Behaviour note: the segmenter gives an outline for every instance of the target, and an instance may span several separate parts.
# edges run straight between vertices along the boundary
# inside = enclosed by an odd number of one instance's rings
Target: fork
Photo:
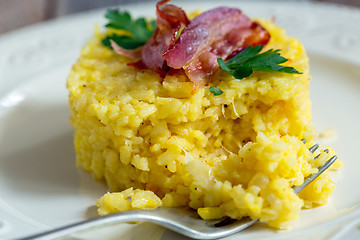
[[[17,240],[50,239],[61,237],[69,234],[85,230],[127,222],[145,221],[157,224],[191,238],[200,239],[215,239],[225,237],[236,233],[245,229],[258,222],[258,219],[253,220],[248,217],[238,220],[228,218],[224,218],[219,220],[207,220],[207,221],[200,219],[196,211],[188,208],[180,207],[159,207],[149,210],[134,210],[112,214],[83,221],[72,224],[51,230],[34,235],[19,239]],[[305,178],[304,183],[293,188],[294,192],[298,193],[313,181],[334,163],[338,156],[334,155],[329,159],[320,167],[319,167],[317,172]],[[314,153],[320,145],[316,144],[309,148],[310,153]],[[321,153],[314,158],[315,159],[321,155]],[[324,152],[328,152],[327,148]]]

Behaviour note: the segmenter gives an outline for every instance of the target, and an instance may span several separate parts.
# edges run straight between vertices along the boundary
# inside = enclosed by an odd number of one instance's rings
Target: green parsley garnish
[[[120,35],[114,34],[110,36],[105,37],[101,42],[106,46],[111,47],[110,39],[117,43],[120,47],[127,49],[134,49],[145,44],[152,35],[156,28],[155,20],[148,22],[143,18],[139,18],[135,20],[131,18],[131,16],[128,11],[120,12],[117,10],[108,10],[105,16],[109,21],[105,26],[108,28],[118,29],[126,31],[130,34],[130,36],[126,35]]]
[[[224,92],[220,89],[215,87],[211,87],[210,86],[209,91],[215,95],[213,96],[217,96],[222,94]]]
[[[289,67],[278,65],[289,60],[279,55],[279,49],[275,50],[271,49],[262,53],[258,53],[262,50],[263,46],[259,45],[254,47],[250,46],[248,47],[231,59],[225,63],[221,58],[216,59],[219,65],[223,70],[230,72],[229,73],[237,79],[242,79],[251,75],[255,71],[278,72],[290,73],[295,74],[302,74],[292,67]]]

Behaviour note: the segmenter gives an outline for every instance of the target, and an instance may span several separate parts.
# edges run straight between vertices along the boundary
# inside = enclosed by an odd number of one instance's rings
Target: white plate
[[[79,54],[80,48],[93,33],[93,23],[104,24],[104,9],[59,19],[0,36],[0,239],[17,237],[96,216],[94,202],[107,190],[105,186],[93,180],[90,174],[76,168],[71,128],[68,121],[67,91],[65,87],[66,76]],[[221,5],[236,6],[242,9],[250,16],[268,18],[275,17],[277,23],[288,30],[288,34],[300,38],[305,45],[311,60],[313,115],[313,121],[319,131],[329,128],[337,130],[336,136],[323,141],[334,146],[345,165],[341,170],[334,174],[337,186],[327,206],[301,212],[301,221],[295,222],[292,230],[284,231],[276,231],[260,226],[254,227],[236,235],[236,239],[255,239],[260,238],[280,239],[314,237],[339,239],[359,237],[360,201],[360,173],[360,161],[358,153],[360,130],[360,25],[360,9],[305,2],[251,2],[235,1],[222,1]],[[158,238],[163,232],[162,228],[149,224],[123,224],[117,227],[78,236],[87,239],[135,239]],[[154,16],[154,3],[147,3],[123,6],[136,15]],[[173,1],[188,10],[201,8],[205,9],[220,5],[215,1],[199,1],[185,2]],[[166,230],[161,239],[183,239],[183,237]]]

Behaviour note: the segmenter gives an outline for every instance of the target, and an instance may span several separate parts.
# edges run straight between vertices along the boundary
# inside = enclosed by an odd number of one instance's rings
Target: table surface
[[[119,5],[131,2],[139,2],[144,0],[87,0],[31,0],[27,1],[21,0],[0,0],[0,34],[3,34],[31,24],[38,23],[49,19],[92,9],[114,5]],[[315,2],[328,2],[352,6],[360,7],[360,0],[312,0]],[[312,1],[310,0],[292,0],[295,1]],[[290,0],[283,0],[288,1]]]

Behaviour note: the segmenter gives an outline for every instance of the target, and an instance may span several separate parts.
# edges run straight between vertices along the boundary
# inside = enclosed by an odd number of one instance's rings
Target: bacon
[[[142,50],[142,59],[143,65],[152,70],[162,75],[164,75],[168,68],[164,58],[163,59],[162,54],[175,44],[176,37],[178,33],[182,26],[187,26],[190,22],[185,13],[182,9],[174,5],[170,4],[165,4],[171,0],[164,0],[157,3],[156,8],[157,19],[156,23],[157,27],[153,35],[144,46]]]
[[[218,69],[217,58],[221,58],[225,60],[246,48],[247,46],[264,45],[269,41],[270,35],[260,24],[253,22],[238,9],[225,7],[221,7],[203,13],[192,20],[190,24],[185,27],[176,43],[169,47],[162,55],[169,67],[177,69],[183,68],[186,74],[193,83],[195,90],[206,83],[214,72]]]
[[[164,30],[166,28],[179,28],[181,23],[188,25],[190,22],[185,12],[180,8],[174,5],[170,4],[165,4],[171,0],[164,0],[159,2],[158,2],[156,6],[157,20],[157,26],[160,30]]]
[[[157,28],[152,36],[141,49],[129,50],[123,49],[111,41],[112,46],[117,53],[131,57],[138,61],[129,64],[139,68],[146,68],[154,71],[163,76],[171,69],[181,69],[194,84],[194,92],[201,86],[210,81],[213,75],[219,67],[217,62],[217,58],[221,58],[226,61],[230,59],[247,47],[258,45],[266,45],[270,38],[269,33],[258,23],[252,21],[238,9],[234,8],[222,7],[207,11],[196,17],[190,22],[185,13],[181,8],[171,4],[166,4],[171,0],[162,0],[156,4],[156,13],[157,17],[156,22]]]
[[[126,49],[123,48],[119,46],[116,42],[111,39],[110,38],[110,42],[113,49],[117,54],[126,56],[131,58],[135,60],[140,60],[141,58],[142,47],[139,47],[135,49],[130,50]]]

